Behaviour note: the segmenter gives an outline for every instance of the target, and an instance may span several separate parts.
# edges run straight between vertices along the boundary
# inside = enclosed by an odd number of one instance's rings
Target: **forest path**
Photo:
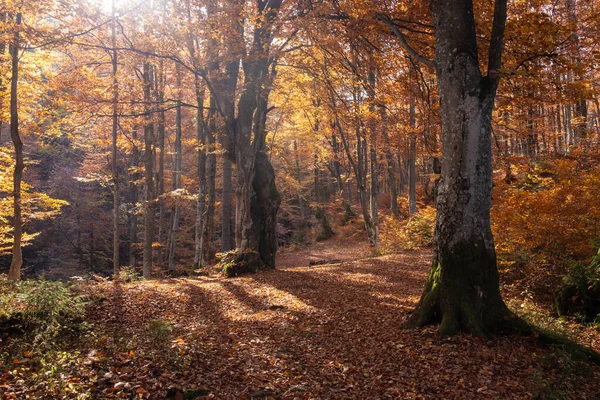
[[[412,330],[401,329],[401,324],[418,300],[428,271],[431,253],[427,250],[367,258],[368,248],[351,243],[330,243],[296,251],[282,252],[277,270],[231,279],[214,276],[157,280],[116,285],[109,283],[96,285],[87,289],[105,299],[90,310],[99,341],[94,346],[106,356],[104,376],[95,386],[96,396],[128,394],[141,389],[147,398],[163,398],[171,386],[171,394],[198,389],[209,398],[230,399],[268,398],[273,399],[470,399],[591,398],[599,394],[600,368],[586,366],[584,375],[576,375],[577,367],[565,362],[561,355],[540,347],[533,338],[501,337],[486,341],[462,334],[451,338],[438,337],[435,327]],[[150,327],[151,321],[162,321],[173,329],[166,339]],[[309,259],[343,258],[342,264],[307,266]]]

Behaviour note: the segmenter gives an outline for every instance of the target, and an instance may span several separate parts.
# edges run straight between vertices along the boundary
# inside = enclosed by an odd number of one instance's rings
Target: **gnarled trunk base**
[[[227,252],[219,261],[218,266],[224,276],[229,277],[233,277],[248,273],[255,273],[265,268],[265,265],[262,260],[259,253],[250,249],[241,252],[235,251]]]
[[[482,242],[476,246],[465,245],[446,252],[437,251],[420,302],[405,324],[405,328],[412,328],[440,322],[439,332],[443,335],[453,335],[462,330],[479,337],[486,337],[496,333],[520,332],[528,333],[532,330],[526,323],[514,315],[503,302],[500,294],[494,252],[486,249]]]
[[[235,251],[228,252],[219,262],[219,267],[224,275],[230,277],[248,273],[252,273],[267,269],[275,269],[275,257],[277,250],[277,233],[276,228],[277,222],[276,217],[281,201],[281,197],[275,185],[275,173],[266,154],[262,152],[258,152],[255,159],[253,176],[251,188],[250,209],[251,224],[247,230],[242,231],[248,238],[242,238],[241,243],[247,246],[238,247]]]

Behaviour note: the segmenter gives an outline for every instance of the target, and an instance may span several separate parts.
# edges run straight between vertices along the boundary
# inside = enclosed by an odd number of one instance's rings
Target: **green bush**
[[[120,269],[119,274],[119,280],[123,282],[132,282],[139,281],[143,279],[142,275],[136,271],[134,267],[124,267]]]
[[[563,278],[564,285],[555,297],[556,308],[559,315],[577,315],[582,322],[590,322],[600,320],[600,250],[592,259],[590,263],[586,265],[576,265],[572,267],[568,275]]]
[[[63,282],[53,282],[42,279],[38,280],[26,280],[18,282],[8,281],[5,276],[0,276],[0,326],[27,330],[35,335],[37,340],[44,340],[54,337],[64,329],[74,327],[85,315],[86,300],[84,296],[76,295]]]

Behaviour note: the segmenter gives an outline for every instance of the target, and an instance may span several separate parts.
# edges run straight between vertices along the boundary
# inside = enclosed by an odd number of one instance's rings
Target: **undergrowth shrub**
[[[124,267],[120,269],[119,274],[119,280],[123,282],[132,282],[139,281],[143,279],[142,275],[138,272],[136,271],[134,267]]]
[[[588,264],[576,264],[571,268],[569,273],[563,278],[564,286],[557,293],[555,299],[556,308],[559,315],[572,315],[576,316],[583,322],[593,322],[600,323],[600,250]]]
[[[342,201],[342,208],[344,209],[344,213],[341,219],[340,223],[341,225],[345,225],[357,217],[357,215],[352,209],[350,203],[349,204],[346,200]]]
[[[0,327],[7,329],[19,329],[35,335],[34,342],[45,341],[55,337],[66,329],[75,328],[85,315],[86,297],[74,294],[66,285],[61,282],[47,281],[43,279],[37,280],[27,280],[16,282],[7,281],[6,276],[0,276]]]
[[[412,216],[404,220],[400,220],[392,217],[388,217],[383,220],[381,224],[380,243],[380,252],[384,253],[392,253],[399,250],[415,249],[430,246],[432,245],[434,232],[436,211],[433,207],[425,206]]]

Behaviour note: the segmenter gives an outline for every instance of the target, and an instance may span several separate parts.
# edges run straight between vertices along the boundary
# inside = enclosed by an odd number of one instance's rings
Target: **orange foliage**
[[[400,220],[390,215],[383,218],[380,224],[380,244],[379,251],[384,254],[397,252],[400,250],[406,250],[427,247],[432,245],[435,222],[436,210],[432,207],[426,206],[420,208],[416,214],[406,219]],[[402,210],[402,201],[400,201],[400,206]],[[404,198],[400,198],[399,200],[405,200]]]
[[[552,262],[570,260],[580,260],[590,257],[598,246],[593,242],[598,236],[600,225],[600,165],[589,163],[584,156],[577,158],[564,158],[541,162],[533,166],[522,164],[512,167],[517,174],[517,180],[510,185],[501,180],[497,180],[494,190],[492,213],[492,227],[497,245],[498,254],[506,258],[518,256],[540,262]]]

